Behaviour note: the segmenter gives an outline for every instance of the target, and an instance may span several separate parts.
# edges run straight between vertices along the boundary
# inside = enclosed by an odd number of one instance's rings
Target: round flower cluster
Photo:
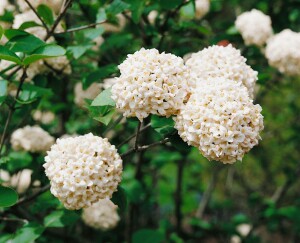
[[[62,139],[57,139],[56,144],[53,145],[45,158],[45,165],[44,163],[45,172],[50,181],[51,187],[51,193],[61,201],[67,209],[74,210],[89,207],[100,199],[111,198],[113,192],[117,190],[117,186],[121,180],[122,168],[122,161],[115,147],[109,143],[107,139],[95,136],[91,133],[81,136]]]
[[[74,100],[75,104],[79,106],[79,107],[83,107],[86,103],[85,99],[89,99],[92,100],[101,92],[102,88],[102,84],[100,83],[93,83],[85,90],[84,90],[81,82],[78,82],[74,87],[74,96],[75,94]]]
[[[286,29],[281,32],[277,34],[268,40],[265,53],[267,59],[270,65],[278,69],[282,73],[289,75],[300,75],[300,34],[292,31],[288,29]]]
[[[92,205],[91,207],[83,209],[82,218],[85,224],[93,228],[103,230],[107,230],[115,228],[120,218],[117,212],[117,208],[118,208],[113,202],[108,199],[102,199]]]
[[[20,194],[22,194],[27,191],[27,190],[30,186],[31,182],[31,176],[33,172],[32,170],[28,169],[24,169],[11,176],[10,176],[9,172],[8,172],[4,170],[0,170],[0,180],[3,181],[2,185],[14,188]]]
[[[246,64],[246,59],[241,55],[240,51],[236,49],[231,45],[225,46],[227,47],[214,45],[204,49],[196,53],[192,54],[191,58],[187,59],[186,65],[196,74],[198,78],[202,79],[206,79],[210,77],[221,77],[225,80],[228,79],[233,80],[244,85],[248,90],[249,95],[252,99],[257,76],[259,74]],[[198,80],[197,85],[202,86],[202,84]]]
[[[209,11],[210,7],[210,0],[196,0],[195,3],[195,17],[196,19],[200,19],[206,15]]]
[[[48,58],[44,60],[44,61],[53,68],[53,69],[63,73],[64,74],[68,75],[72,73],[72,71],[70,63],[66,56],[58,56],[60,57]]]
[[[55,118],[55,114],[53,112],[47,111],[36,110],[32,115],[33,119],[36,121],[38,121],[42,123],[43,124],[48,124],[52,122]]]
[[[41,153],[46,151],[50,149],[51,145],[54,144],[55,139],[47,132],[40,127],[36,126],[26,126],[23,128],[21,128],[14,131],[11,137],[11,143],[14,150],[21,150],[28,151],[34,153]]]
[[[197,147],[204,156],[210,160],[216,160],[225,163],[233,163],[237,160],[242,160],[243,156],[253,147],[258,144],[260,138],[259,133],[263,128],[263,117],[260,113],[262,109],[259,105],[254,105],[249,97],[245,87],[232,80],[218,77],[216,78],[209,78],[206,80],[202,80],[201,88],[196,89],[185,106],[181,110],[180,114],[175,119],[175,127],[178,131],[182,139],[190,145]]]
[[[56,13],[59,13],[61,7],[63,2],[63,0],[29,0],[29,1],[34,8],[36,9],[39,5],[44,4],[46,5]],[[20,11],[24,12],[25,11],[30,10],[30,8],[28,4],[23,0],[17,0],[17,4],[20,10]]]
[[[121,76],[117,79],[116,83],[112,88],[112,97],[116,102],[116,107],[127,117],[136,117],[140,120],[142,120],[150,114],[154,114],[168,117],[177,113],[183,104],[187,99],[190,89],[189,85],[192,85],[191,76],[189,71],[184,64],[182,58],[176,56],[171,54],[160,53],[155,49],[151,49],[147,50],[143,48],[142,49],[128,56],[126,60],[119,66]]]
[[[260,11],[255,9],[250,10],[252,11],[242,13],[242,14],[238,16],[235,22],[235,25],[238,30],[241,34],[244,40],[246,45],[252,45],[263,46],[266,42],[273,34],[273,32],[271,18]]]

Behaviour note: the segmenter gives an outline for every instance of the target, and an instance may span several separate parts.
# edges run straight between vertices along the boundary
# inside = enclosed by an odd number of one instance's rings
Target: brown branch
[[[49,33],[49,29],[47,25],[44,21],[40,16],[33,6],[32,5],[28,0],[24,0],[30,8],[35,14],[41,22],[42,24],[45,28],[47,32],[48,33]]]
[[[83,30],[95,27],[96,26],[104,23],[108,21],[106,19],[105,21],[94,23],[87,25],[79,27],[69,29],[65,31],[59,32],[54,33],[56,34],[61,34],[70,33]]]
[[[124,158],[133,153],[134,152],[139,152],[144,151],[150,148],[160,145],[165,144],[170,141],[170,138],[166,138],[162,140],[148,145],[140,146],[136,149],[137,148],[133,148],[122,154],[121,155],[122,158]]]
[[[119,124],[119,122],[123,119],[123,115],[121,115],[123,114],[119,115],[119,117],[108,127],[107,128],[103,133],[103,137],[104,136],[113,128],[118,124]]]
[[[68,0],[65,4],[56,20],[55,21],[53,25],[47,34],[44,40],[47,41],[53,34],[55,30],[59,23],[65,15],[67,10],[71,5],[73,1],[74,0]]]
[[[24,219],[16,218],[14,218],[0,217],[0,223],[1,221],[14,222],[20,222],[25,224],[28,223],[28,220]]]
[[[50,184],[47,184],[38,191],[29,196],[24,196],[24,197],[19,199],[18,202],[13,206],[16,207],[14,206],[19,206],[24,203],[28,202],[36,198],[37,197],[50,189]]]
[[[136,134],[133,134],[133,135],[129,137],[118,145],[117,148],[120,148],[121,147],[132,139],[136,137]],[[149,124],[148,124],[142,128],[140,129],[140,133],[141,133],[151,126],[150,122]]]
[[[137,151],[138,147],[139,139],[140,131],[142,124],[142,123],[143,122],[139,121],[136,134],[135,145],[134,147]]]

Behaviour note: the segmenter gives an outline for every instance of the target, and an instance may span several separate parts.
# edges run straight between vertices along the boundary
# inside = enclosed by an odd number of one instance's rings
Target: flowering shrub
[[[271,4],[266,0],[242,1],[176,0],[172,1],[102,0],[83,1],[65,0],[2,0],[0,6],[0,242],[219,242],[269,242],[272,237],[280,242],[299,241],[299,204],[297,200],[299,168],[299,114],[300,105],[297,92],[300,87],[299,70],[299,8],[295,1],[276,0]]]

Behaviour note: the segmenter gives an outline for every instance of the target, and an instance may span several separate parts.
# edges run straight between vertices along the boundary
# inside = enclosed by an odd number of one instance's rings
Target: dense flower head
[[[61,139],[57,139],[56,144],[53,145],[45,158],[45,165],[44,163],[45,172],[50,181],[51,187],[51,193],[61,201],[67,209],[74,210],[89,207],[100,199],[111,198],[113,192],[117,190],[117,186],[121,180],[122,168],[122,160],[115,147],[108,142],[107,138],[101,138],[90,133],[85,135]]]
[[[288,29],[286,29],[272,37],[267,43],[265,54],[268,61],[270,65],[278,69],[282,73],[289,75],[300,75],[300,34],[292,31]]]
[[[75,94],[74,100],[75,104],[79,106],[79,107],[83,107],[86,103],[85,99],[88,99],[93,100],[102,90],[102,83],[93,83],[85,90],[84,90],[81,82],[79,82],[75,84],[74,89],[74,96]]]
[[[102,199],[95,203],[90,207],[83,209],[82,218],[85,224],[93,228],[103,230],[107,230],[115,228],[120,219],[120,218],[117,212],[118,207],[111,200],[107,199]]]
[[[210,0],[196,0],[195,3],[195,17],[196,19],[200,19],[206,15],[209,11],[210,7]]]
[[[242,14],[238,16],[235,22],[235,25],[238,30],[241,34],[246,45],[255,45],[260,46],[264,45],[269,38],[273,35],[273,32],[271,18],[267,15],[260,11],[255,9],[250,10],[252,11],[242,13]]]
[[[40,127],[36,126],[25,126],[14,131],[11,137],[11,143],[14,150],[21,150],[28,151],[34,153],[39,153],[46,152],[51,146],[54,143],[55,139],[47,132]]]
[[[197,147],[204,156],[210,160],[216,160],[225,163],[233,163],[237,160],[242,160],[243,156],[253,147],[258,144],[260,138],[259,133],[263,128],[263,117],[260,113],[262,109],[259,105],[254,105],[248,95],[246,88],[234,81],[218,77],[216,78],[210,78],[202,81],[202,86],[196,89],[185,106],[182,109],[180,113],[175,119],[175,127],[178,131],[182,139],[190,145]]]
[[[126,60],[118,66],[122,75],[117,79],[116,83],[112,88],[112,97],[116,102],[116,107],[127,117],[136,117],[140,120],[142,120],[150,114],[154,114],[168,117],[177,114],[179,110],[188,97],[190,89],[189,85],[193,84],[189,69],[183,64],[183,59],[172,54],[160,53],[155,49],[151,49],[147,50],[143,48],[142,49],[128,56]]]
[[[224,81],[228,79],[233,80],[244,85],[248,90],[249,95],[252,99],[258,73],[252,69],[249,65],[246,64],[246,58],[241,55],[240,50],[236,49],[231,44],[225,47],[216,45],[203,49],[203,50],[193,54],[187,61],[186,64],[196,74],[198,78],[204,80],[211,77],[221,77]],[[197,86],[202,86],[201,82],[197,81]]]

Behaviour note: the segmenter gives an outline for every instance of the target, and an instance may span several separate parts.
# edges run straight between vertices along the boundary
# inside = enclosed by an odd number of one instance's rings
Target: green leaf
[[[109,109],[111,110],[104,115],[102,116],[96,116],[92,118],[102,123],[106,126],[109,124],[116,112],[116,109]]]
[[[46,43],[33,35],[30,34],[24,31],[18,30],[7,30],[5,33],[6,37],[10,40],[6,43],[6,45],[11,51],[15,52],[19,52],[30,53],[36,49],[40,47],[45,45]]]
[[[239,33],[235,26],[234,25],[232,26],[228,29],[227,28],[226,34],[231,35],[235,35]]]
[[[150,229],[144,229],[137,231],[133,234],[132,243],[142,243],[140,242],[147,243],[154,243],[152,242],[158,243],[163,242],[165,241],[165,237],[163,233],[159,231]]]
[[[180,10],[180,14],[182,18],[187,19],[194,19],[195,15],[195,9],[193,1],[190,1],[189,3],[183,6]]]
[[[139,202],[143,199],[144,195],[144,190],[141,184],[138,180],[133,179],[129,181],[128,182],[123,184],[123,187],[126,192],[127,195],[130,202],[138,203]]]
[[[81,57],[86,51],[90,49],[93,45],[89,44],[84,44],[86,45],[69,46],[68,45],[67,51],[71,53],[75,59],[77,59]]]
[[[7,81],[3,80],[0,80],[0,105],[5,101],[7,93]]]
[[[38,6],[37,11],[40,16],[44,21],[46,24],[51,25],[54,23],[54,19],[52,11],[47,5],[42,4]]]
[[[98,23],[106,20],[107,18],[106,13],[104,8],[99,8],[99,9],[96,16],[96,22]]]
[[[44,218],[44,226],[47,227],[63,227],[72,225],[79,219],[79,215],[73,211],[59,210],[61,211],[55,211],[50,214]]]
[[[151,127],[155,129],[155,131],[164,136],[165,136],[174,132],[175,131],[174,127],[175,123],[172,117],[169,117],[169,118],[153,115],[151,117]]]
[[[93,101],[91,105],[92,106],[115,106],[115,102],[111,97],[111,88],[108,88],[100,93]]]
[[[171,136],[170,139],[171,144],[179,151],[183,153],[188,153],[191,149],[191,147],[185,142],[180,138],[178,134],[175,134]]]
[[[114,16],[115,15],[116,15],[122,12],[130,7],[130,5],[120,0],[115,0],[106,8],[106,12]]]
[[[127,206],[127,198],[125,190],[120,186],[118,186],[118,190],[117,191],[113,193],[111,201],[118,206],[120,211],[123,212],[126,210]]]
[[[44,231],[44,227],[34,222],[32,222],[25,225],[20,229],[17,231],[14,237],[10,242],[11,243],[31,243],[35,242],[35,240],[39,238],[43,232]]]
[[[12,189],[8,187],[6,187],[0,186],[0,207],[9,207],[13,205],[17,202],[18,198],[18,194]]]
[[[21,64],[21,61],[17,55],[4,46],[0,46],[0,59],[11,61],[18,64]]]
[[[26,65],[37,61],[41,59],[54,57],[63,56],[66,52],[64,48],[55,44],[48,44],[38,48],[23,60],[23,64]]]
[[[0,24],[0,41],[4,33],[4,30]]]
[[[9,158],[9,162],[7,166],[7,167],[10,172],[14,172],[17,170],[22,169],[27,167],[31,164],[32,160],[32,156],[27,152],[16,151],[12,151],[11,153],[10,151],[8,158]]]
[[[38,98],[45,96],[50,96],[54,93],[49,89],[48,89],[33,85],[28,83],[24,83],[23,86],[23,88],[17,101],[17,102],[22,104],[26,104],[30,103],[34,101]]]
[[[111,64],[106,66],[98,68],[96,71],[92,72],[86,76],[83,80],[83,88],[86,89],[92,84],[92,83],[101,81],[103,78],[107,78],[110,75],[117,72],[117,66],[113,64]]]
[[[140,20],[140,18],[143,12],[145,5],[145,0],[127,0],[128,1],[126,2],[130,4],[130,8],[132,12],[132,19],[134,23],[138,23]]]
[[[39,26],[40,26],[42,25],[35,23],[37,22],[31,21],[26,22],[22,23],[22,24],[19,28],[20,30],[24,30],[28,28]]]
[[[170,10],[176,8],[181,4],[182,4],[182,0],[171,0],[173,1],[167,0],[162,0],[158,1],[162,8],[166,10]]]
[[[96,38],[97,37],[98,37],[103,34],[104,30],[104,28],[103,27],[100,27],[91,29],[83,30],[84,37],[87,39],[92,40]]]

